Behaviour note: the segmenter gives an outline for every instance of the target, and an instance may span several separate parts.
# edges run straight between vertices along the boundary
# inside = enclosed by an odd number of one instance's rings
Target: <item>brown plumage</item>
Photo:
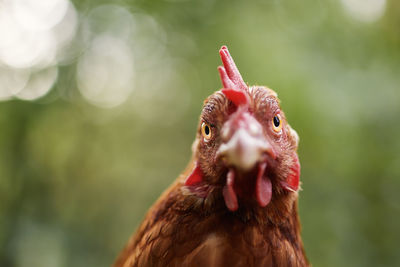
[[[113,265],[117,267],[153,266],[308,266],[300,234],[300,225],[297,210],[297,203],[300,168],[297,155],[298,136],[286,121],[284,114],[280,109],[279,101],[275,92],[268,88],[259,86],[248,87],[243,81],[226,47],[222,47],[220,53],[224,66],[219,69],[224,88],[210,96],[204,103],[196,138],[192,148],[193,156],[186,170],[162,195],[149,211],[141,225]]]

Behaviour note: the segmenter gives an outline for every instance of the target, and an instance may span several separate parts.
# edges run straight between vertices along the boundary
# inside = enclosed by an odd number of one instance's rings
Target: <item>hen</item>
[[[300,168],[297,152],[299,138],[296,132],[290,127],[280,106],[276,93],[271,89],[261,86],[247,87],[227,49],[224,45],[219,51],[223,64],[218,69],[224,88],[208,97],[204,103],[195,140],[192,147],[193,155],[188,167],[162,195],[149,211],[141,225],[120,255],[115,263],[114,267],[153,266],[308,266],[300,234],[300,226],[297,208]]]

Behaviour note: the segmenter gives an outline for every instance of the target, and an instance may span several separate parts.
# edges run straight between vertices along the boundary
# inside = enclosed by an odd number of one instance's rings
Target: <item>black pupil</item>
[[[205,129],[205,134],[208,136],[210,133],[209,125],[208,127],[206,124]]]
[[[274,116],[273,121],[275,127],[279,127],[280,123],[280,121],[278,117],[279,116]]]

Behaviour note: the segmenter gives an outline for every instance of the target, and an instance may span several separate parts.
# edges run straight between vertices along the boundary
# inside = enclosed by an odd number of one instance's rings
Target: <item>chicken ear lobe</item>
[[[194,165],[194,167],[192,171],[186,179],[185,181],[185,185],[188,186],[192,186],[201,183],[203,180],[203,176],[204,176],[199,164],[198,164],[197,160]]]
[[[299,187],[300,169],[300,165],[297,153],[294,153],[293,160],[293,164],[290,170],[290,172],[286,180],[287,181],[282,181],[281,184],[283,188],[289,191],[293,191],[294,192],[298,191]]]

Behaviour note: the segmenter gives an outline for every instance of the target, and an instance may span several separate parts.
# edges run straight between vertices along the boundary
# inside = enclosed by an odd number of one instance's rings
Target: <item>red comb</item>
[[[221,90],[226,96],[230,100],[236,105],[247,104],[249,100],[247,92],[247,85],[243,80],[241,75],[237,67],[226,46],[222,46],[219,51],[223,66],[219,66],[218,69],[224,89]]]

